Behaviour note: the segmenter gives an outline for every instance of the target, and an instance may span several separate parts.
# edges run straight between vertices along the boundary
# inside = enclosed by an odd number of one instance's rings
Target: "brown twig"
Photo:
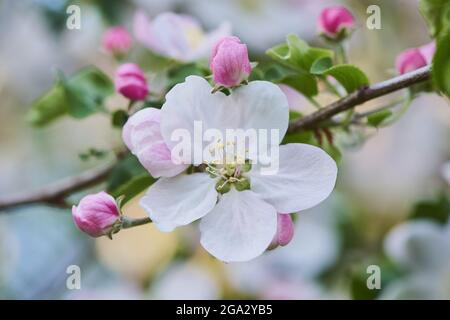
[[[317,128],[321,122],[331,119],[335,115],[339,113],[350,109],[365,102],[424,81],[430,78],[431,70],[429,66],[361,89],[313,113],[293,122],[289,126],[289,132],[293,132]],[[39,190],[32,192],[0,198],[0,211],[17,207],[23,205],[42,203],[57,206],[64,206],[66,197],[71,194],[97,184],[105,180],[113,168],[114,164],[105,167],[88,171],[77,176],[43,187]]]
[[[337,114],[355,107],[365,102],[388,94],[424,81],[430,78],[431,72],[431,67],[427,66],[409,73],[366,87],[362,88],[339,100],[311,114],[290,123],[288,131],[291,132],[296,132],[315,128],[322,122],[330,119]]]
[[[95,185],[105,180],[115,165],[108,165],[103,167],[90,170],[83,173],[77,176],[71,177],[55,183],[43,187],[38,190],[16,195],[8,196],[0,198],[0,212],[4,210],[13,208],[24,205],[39,203],[43,203],[59,207],[64,206],[66,197],[76,192]]]

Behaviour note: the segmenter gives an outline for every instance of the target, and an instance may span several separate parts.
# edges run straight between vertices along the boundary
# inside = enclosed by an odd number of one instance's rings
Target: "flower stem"
[[[133,219],[126,217],[122,217],[122,229],[126,229],[130,228],[147,224],[152,222],[152,220],[148,217],[143,218]]]
[[[341,43],[339,43],[336,47],[336,55],[339,63],[346,64],[348,63],[348,58],[343,44]]]

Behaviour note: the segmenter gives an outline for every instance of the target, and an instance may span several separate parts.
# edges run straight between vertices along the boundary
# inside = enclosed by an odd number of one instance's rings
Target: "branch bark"
[[[77,176],[71,177],[47,186],[43,187],[39,190],[21,194],[9,196],[0,199],[0,212],[7,209],[11,209],[19,206],[40,203],[45,203],[53,206],[64,207],[65,205],[65,198],[69,195],[95,185],[105,180],[114,167],[114,164],[109,165],[87,171]]]
[[[331,118],[337,114],[355,107],[365,102],[391,93],[401,89],[406,88],[418,83],[425,81],[430,78],[431,72],[431,66],[427,66],[411,72],[367,87],[362,88],[339,100],[311,114],[290,123],[288,132],[296,132],[315,128],[320,123]]]

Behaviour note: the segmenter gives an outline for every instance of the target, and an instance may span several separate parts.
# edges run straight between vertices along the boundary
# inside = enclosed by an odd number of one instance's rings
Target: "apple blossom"
[[[443,226],[428,220],[418,220],[407,222],[397,226],[389,233],[385,240],[384,246],[386,252],[391,259],[408,272],[406,276],[389,284],[385,289],[381,297],[383,299],[446,299],[450,298],[450,288],[449,284],[450,274],[450,222]]]
[[[319,33],[323,34],[329,38],[333,39],[339,37],[342,31],[346,31],[354,27],[355,23],[354,17],[348,9],[342,6],[333,6],[323,9],[319,17],[317,25]]]
[[[115,55],[120,56],[127,53],[131,47],[132,43],[132,39],[130,34],[128,33],[126,29],[120,26],[116,26],[109,29],[104,33],[102,41],[103,48],[107,51]]]
[[[417,48],[411,48],[404,51],[397,56],[396,61],[396,68],[399,73],[402,74],[418,69],[427,65],[431,63],[433,58],[436,48],[435,41],[428,44]]]
[[[169,177],[176,175],[186,169],[187,165],[178,165],[174,164],[171,158],[171,152],[163,140],[160,129],[161,113],[161,109],[151,108],[145,108],[134,114],[126,123],[123,128],[122,136],[123,140],[128,148],[138,159],[141,163],[150,173],[154,177],[164,176]]]
[[[208,33],[204,32],[198,22],[193,18],[187,15],[182,15],[169,12],[160,14],[151,21],[147,17],[144,12],[138,11],[135,16],[134,21],[134,33],[137,40],[156,53],[184,62],[188,62],[203,58],[207,58],[213,47],[221,38],[230,34],[230,27],[227,23],[223,24],[217,29]]]
[[[260,162],[242,165],[230,161],[223,164],[205,163],[207,169],[189,174],[182,173],[170,178],[163,177],[153,184],[140,202],[158,228],[163,231],[171,231],[178,226],[186,225],[200,218],[201,243],[206,250],[219,259],[225,261],[246,261],[258,256],[268,248],[277,231],[277,212],[297,212],[315,206],[329,196],[334,187],[337,174],[336,163],[322,149],[306,144],[288,144],[279,147],[279,152],[272,160],[280,164],[276,174],[264,174]],[[228,96],[220,92],[211,95],[212,86],[204,79],[197,76],[189,76],[185,82],[177,85],[166,95],[166,101],[161,110],[161,134],[170,150],[178,144],[172,140],[172,133],[181,128],[192,133],[195,121],[201,120],[205,128],[215,128],[222,131],[231,128],[245,129],[253,128],[279,131],[280,135],[275,143],[277,148],[287,130],[289,120],[287,98],[276,85],[265,81],[255,81],[236,89]],[[226,153],[226,149],[219,143],[214,145]]]
[[[431,64],[432,62],[433,57],[436,50],[436,43],[437,42],[433,41],[429,43],[420,47],[419,46],[419,50],[422,55],[425,59],[427,63],[427,64]]]
[[[211,56],[210,66],[213,76],[214,81],[218,84],[227,87],[231,87],[239,85],[243,81],[248,78],[252,70],[248,55],[247,45],[241,43],[239,38],[230,36],[222,39],[217,43],[213,49]]]
[[[294,235],[294,224],[292,218],[289,214],[277,213],[277,231],[274,237],[270,246],[271,249],[280,246],[284,246],[288,244],[292,239]]]
[[[120,223],[120,212],[114,198],[105,192],[99,192],[99,193],[87,195],[79,202],[78,206],[72,206],[72,215],[75,223],[79,229],[93,237],[99,237],[105,235],[110,235]]]
[[[127,98],[134,101],[141,100],[145,100],[148,93],[148,87],[146,78],[145,74],[139,66],[133,63],[127,63],[122,65],[117,69],[115,77],[115,86],[117,91]]]

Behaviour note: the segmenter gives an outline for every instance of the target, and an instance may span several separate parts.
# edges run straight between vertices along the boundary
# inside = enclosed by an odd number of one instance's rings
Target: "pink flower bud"
[[[104,33],[102,43],[105,50],[115,55],[122,55],[127,53],[131,47],[132,43],[132,39],[130,35],[126,30],[126,29],[120,26],[116,26],[109,29]]]
[[[273,249],[279,246],[284,246],[288,244],[292,239],[294,235],[294,225],[290,214],[278,213],[277,220],[277,231],[268,249]]]
[[[418,69],[427,65],[427,61],[420,51],[420,50],[416,48],[411,48],[413,49],[408,49],[399,54],[396,59],[396,68],[399,73],[402,74]]]
[[[218,84],[227,87],[237,86],[250,75],[252,69],[249,60],[247,46],[241,43],[239,38],[230,36],[228,36],[219,41],[212,50],[210,65],[214,80]]]
[[[165,143],[160,130],[161,110],[154,108],[145,108],[134,114],[126,123],[123,128],[122,137],[124,142],[131,152],[136,155],[141,164],[148,170],[153,177],[158,177],[162,176],[169,177],[175,176],[186,169],[186,165],[175,164],[172,160],[171,155],[171,151]]]
[[[105,192],[101,192],[85,196],[79,203],[78,206],[72,206],[72,215],[75,223],[79,229],[93,237],[97,237],[109,234],[113,229],[120,217],[120,213],[114,198]]]
[[[436,50],[436,42],[434,41],[431,42],[423,46],[419,47],[419,50],[422,55],[428,64],[431,64]]]
[[[127,63],[122,65],[117,69],[115,79],[115,84],[116,90],[124,96],[131,100],[145,100],[148,93],[148,88],[146,78],[144,72],[135,64],[131,63]]]
[[[342,6],[334,6],[323,9],[321,13],[318,20],[318,29],[319,33],[323,33],[327,36],[331,38],[335,38],[344,29],[350,29],[354,27],[355,23],[354,17],[349,10]]]

